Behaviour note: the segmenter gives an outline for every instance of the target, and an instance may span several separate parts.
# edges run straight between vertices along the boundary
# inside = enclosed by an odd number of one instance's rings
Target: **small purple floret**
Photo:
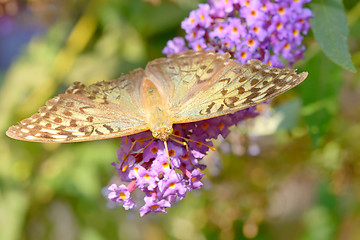
[[[136,204],[131,200],[130,193],[125,185],[121,185],[118,187],[117,188],[116,184],[111,184],[108,189],[111,192],[107,195],[110,200],[118,203],[122,203],[125,210],[131,209],[135,208]]]
[[[169,201],[163,199],[159,201],[157,201],[151,196],[147,196],[143,199],[145,200],[145,204],[144,206],[140,208],[140,216],[143,216],[151,212],[156,212],[154,213],[161,212],[166,213],[166,208],[172,207]]]

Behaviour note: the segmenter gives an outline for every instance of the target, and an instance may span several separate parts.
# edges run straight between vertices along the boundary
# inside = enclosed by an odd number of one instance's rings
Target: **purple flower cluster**
[[[302,43],[303,35],[307,34],[310,28],[309,18],[313,16],[311,11],[302,6],[312,0],[284,0],[280,1],[262,0],[209,0],[209,4],[200,4],[198,9],[191,12],[189,16],[182,22],[181,27],[185,30],[186,34],[185,39],[181,37],[176,37],[172,40],[168,41],[167,46],[163,49],[163,53],[167,55],[174,53],[185,51],[189,48],[196,50],[204,49],[219,52],[228,52],[238,61],[244,63],[250,59],[258,59],[265,63],[275,67],[284,67],[284,63],[288,63],[291,67],[294,62],[302,58],[305,47]]]
[[[0,1],[0,37],[5,36],[12,32],[16,24],[15,23],[15,18],[18,13],[18,10],[19,6],[17,2],[18,1],[11,0],[9,1]]]
[[[301,58],[305,47],[302,44],[303,37],[308,31],[310,27],[308,20],[313,15],[309,9],[303,8],[303,4],[311,0],[285,0],[281,1],[261,0],[213,0],[206,4],[200,4],[198,9],[191,12],[189,17],[182,22],[182,27],[186,32],[185,38],[177,37],[169,41],[163,51],[167,55],[187,50],[191,48],[197,50],[205,49],[217,52],[228,52],[238,61],[243,63],[250,59],[256,58],[275,67],[283,67],[286,61],[290,66],[297,60]],[[166,154],[164,143],[153,138],[150,132],[146,132],[123,138],[117,154],[120,163],[114,163],[121,180],[128,183],[127,186],[112,184],[109,188],[108,198],[112,201],[121,204],[126,210],[136,208],[136,201],[132,200],[131,194],[136,188],[143,192],[145,204],[140,208],[140,215],[143,216],[151,212],[166,212],[166,208],[171,207],[171,204],[184,198],[187,192],[200,188],[204,184],[200,181],[204,175],[201,171],[207,167],[200,162],[212,145],[211,139],[216,139],[220,134],[225,138],[229,133],[229,127],[237,124],[245,119],[257,116],[256,106],[235,113],[194,123],[173,125],[174,133],[177,137],[167,139],[168,154]]]
[[[166,212],[166,208],[171,207],[171,204],[184,198],[187,192],[201,188],[202,184],[201,180],[204,174],[200,171],[206,167],[200,162],[212,144],[209,140],[214,139],[221,135],[225,138],[229,133],[229,127],[235,125],[244,119],[256,116],[256,107],[250,107],[249,109],[243,110],[236,113],[193,123],[181,124],[174,125],[174,135],[179,136],[175,140],[170,138],[167,142],[168,148],[168,155],[166,154],[164,144],[162,141],[154,139],[149,131],[129,136],[122,139],[121,146],[116,153],[120,163],[113,163],[120,177],[121,181],[129,183],[127,186],[113,184],[108,188],[109,192],[108,197],[110,200],[120,204],[127,210],[136,208],[136,201],[132,200],[131,194],[136,188],[145,193],[144,199],[145,203],[140,209],[140,215],[143,216],[151,212]]]

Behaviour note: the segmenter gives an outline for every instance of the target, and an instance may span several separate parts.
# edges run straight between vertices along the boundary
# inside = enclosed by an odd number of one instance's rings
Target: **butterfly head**
[[[173,133],[173,129],[172,126],[166,123],[160,123],[152,130],[151,130],[153,137],[160,140],[164,142],[168,140],[169,136]]]

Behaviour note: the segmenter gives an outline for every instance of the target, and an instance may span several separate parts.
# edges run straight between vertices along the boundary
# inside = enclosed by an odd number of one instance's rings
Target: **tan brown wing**
[[[46,106],[40,108],[38,113],[20,122],[18,125],[10,127],[6,134],[10,137],[21,140],[37,142],[73,142],[97,140],[124,136],[148,130],[143,111],[139,103],[139,89],[144,76],[144,70],[138,69],[129,74],[121,76],[119,79],[107,82],[99,82],[87,87],[80,83],[76,83],[67,90],[65,94],[61,94],[46,102]]]
[[[272,68],[258,60],[250,60],[244,65],[235,62],[229,63],[219,76],[218,80],[208,88],[204,88],[200,90],[201,94],[198,95],[196,100],[192,99],[181,105],[181,107],[175,110],[174,123],[188,121],[195,121],[232,113],[266,101],[275,97],[301,83],[307,77],[307,73],[296,74],[296,70],[287,68],[280,69]],[[187,116],[185,119],[183,116]]]
[[[258,60],[251,60],[244,64],[238,63],[230,59],[229,53],[216,55],[212,52],[207,52],[203,51],[197,52],[188,50],[185,54],[181,53],[171,55],[167,60],[161,59],[151,62],[145,70],[161,81],[162,76],[167,91],[172,113],[172,119],[174,123],[180,123],[197,121],[231,113],[247,108],[270,99],[294,87],[303,81],[306,77],[307,73],[296,74],[295,70],[287,68],[280,69],[276,68],[272,68]]]
[[[257,60],[252,60],[244,65],[231,60],[229,54],[222,54],[218,55],[212,52],[199,51],[187,51],[182,53],[174,54],[167,58],[160,58],[149,63],[145,70],[138,69],[113,81],[96,83],[86,88],[83,84],[77,83],[62,94],[48,101],[44,107],[40,108],[38,113],[27,119],[21,121],[19,125],[10,127],[6,134],[11,137],[22,140],[44,142],[68,142],[87,141],[124,136],[144,131],[149,129],[149,123],[153,123],[153,130],[159,130],[156,126],[176,123],[191,122],[214,117],[238,111],[274,97],[302,82],[306,78],[307,73],[296,74],[295,70],[271,68]],[[144,96],[153,96],[150,106]]]

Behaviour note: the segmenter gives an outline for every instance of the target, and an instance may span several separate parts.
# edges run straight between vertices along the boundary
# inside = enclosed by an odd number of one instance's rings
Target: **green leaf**
[[[302,239],[314,239],[321,240],[334,239],[336,235],[336,222],[330,210],[320,205],[316,205],[318,206],[313,207],[307,211],[304,215],[304,223],[305,229]]]
[[[308,126],[314,147],[318,146],[328,129],[330,123],[334,116],[338,111],[338,100],[339,94],[342,84],[342,69],[337,65],[332,62],[321,53],[317,53],[313,58],[309,60],[304,68],[310,73],[308,77],[301,86],[302,94],[302,98],[304,102],[304,105],[302,113]]]
[[[310,5],[314,15],[314,19],[310,19],[315,38],[319,45],[326,55],[333,61],[344,68],[353,72],[357,72],[351,60],[348,44],[348,25],[346,19],[345,11],[341,2],[341,0],[319,0],[311,3]]]
[[[282,129],[286,130],[290,130],[297,126],[299,118],[301,106],[302,104],[300,99],[299,98],[295,98],[293,99],[288,101],[284,103],[277,106],[276,106],[275,110],[275,114],[280,114],[280,116],[284,116],[283,117],[279,124],[277,128],[277,130]]]

